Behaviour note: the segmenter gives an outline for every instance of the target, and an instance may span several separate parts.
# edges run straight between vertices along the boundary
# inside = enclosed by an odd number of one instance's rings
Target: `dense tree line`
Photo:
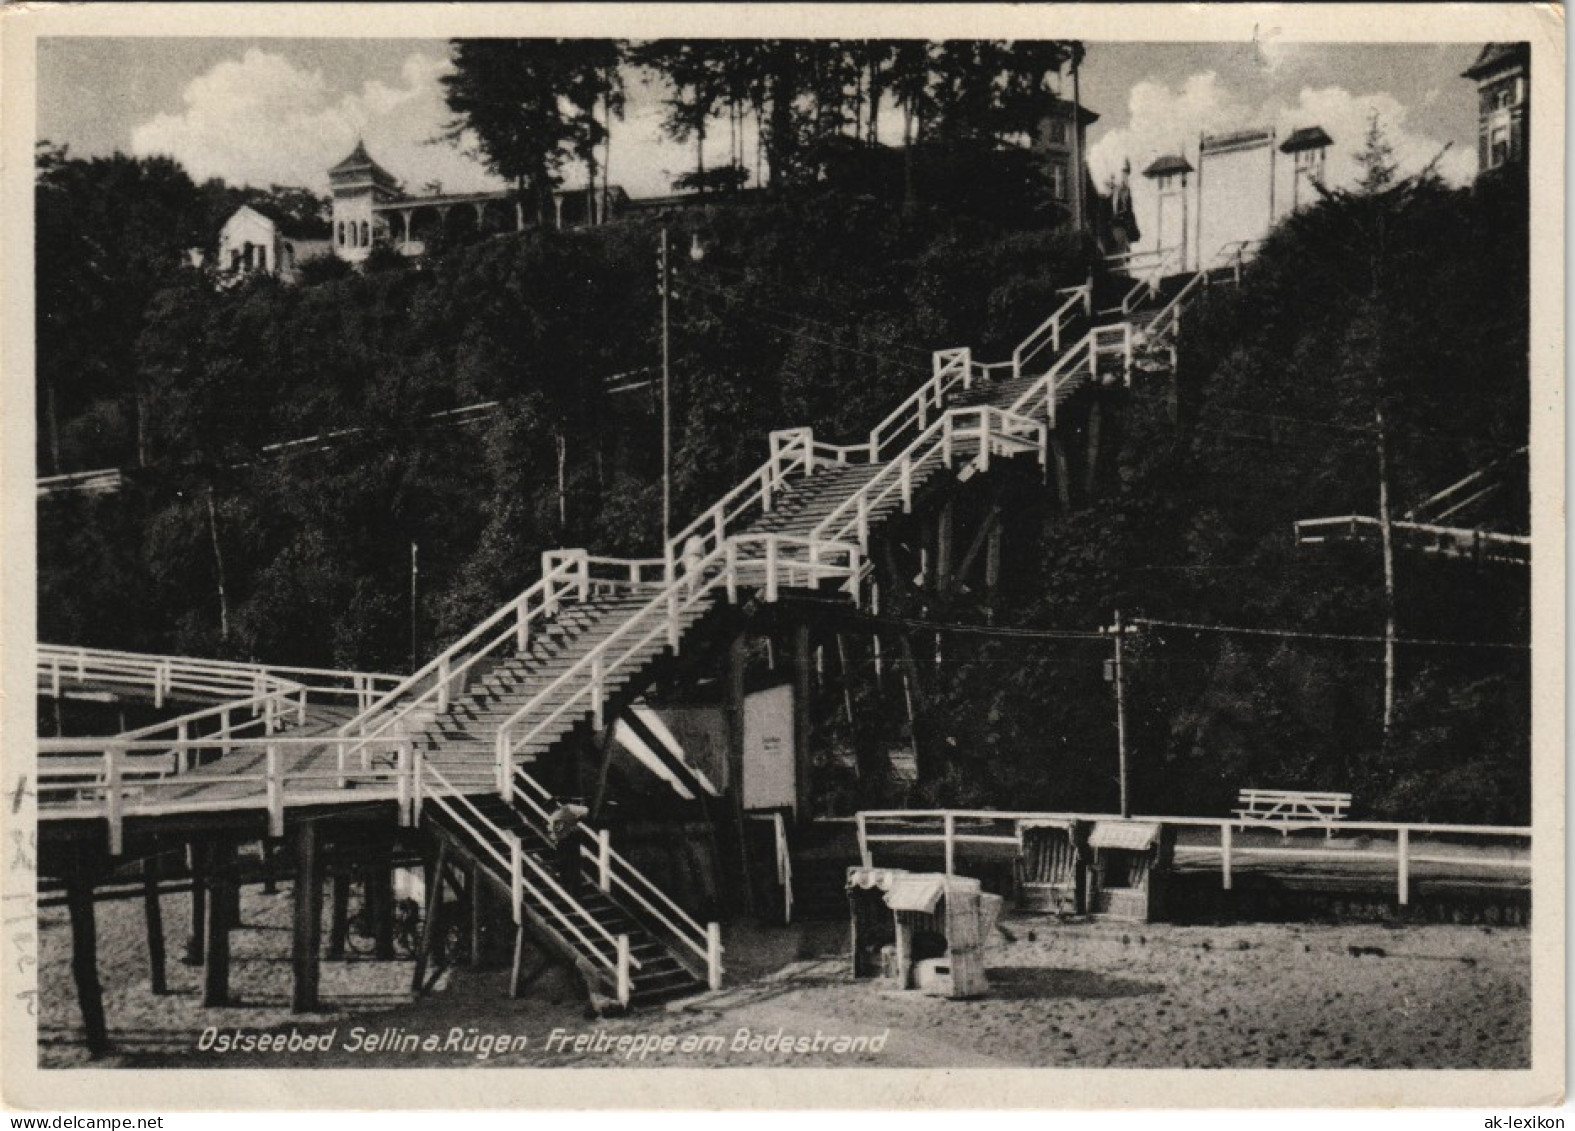
[[[603,377],[652,367],[657,359],[656,221],[626,221],[591,230],[508,234],[432,260],[292,289],[261,278],[227,291],[177,271],[67,273],[40,291],[40,376],[74,374],[72,349],[97,348],[103,396],[63,422],[63,433],[90,432],[94,404],[142,404],[144,467],[123,496],[46,503],[40,515],[40,636],[65,642],[397,670],[452,638],[536,577],[541,550],[575,544],[610,553],[651,553],[658,543],[659,436],[649,390],[612,396]],[[1094,629],[1120,608],[1129,618],[1374,636],[1386,618],[1381,562],[1371,546],[1295,547],[1292,522],[1329,513],[1375,513],[1379,415],[1399,510],[1525,443],[1528,412],[1525,184],[1493,176],[1464,191],[1425,179],[1335,196],[1282,222],[1238,289],[1215,289],[1188,320],[1175,415],[1164,382],[1105,393],[1107,460],[1063,509],[1034,471],[1010,481],[1005,581],[987,602],[975,583],[938,594],[894,584],[884,599],[888,616],[1025,629]],[[706,252],[680,269],[674,304],[676,518],[683,522],[762,459],[769,429],[810,424],[822,438],[852,441],[928,374],[930,349],[965,344],[1000,358],[1089,267],[1094,252],[1072,236],[930,207],[901,211],[830,184],[744,207],[719,205],[670,217],[672,243]],[[1241,785],[1352,789],[1364,814],[1443,820],[1525,821],[1529,802],[1529,652],[1404,645],[1392,729],[1384,735],[1381,650],[1373,645],[1150,626],[1130,641],[1129,729],[1137,809],[1221,813]],[[816,715],[821,794],[838,807],[893,801],[1107,809],[1114,804],[1114,734],[1104,641],[969,635],[849,621],[833,639]],[[1395,588],[1398,635],[1523,645],[1530,629],[1525,571],[1400,554]],[[67,335],[75,290],[112,284],[140,303],[112,333]],[[1525,529],[1526,492],[1512,483],[1484,516],[1505,529]],[[328,450],[269,458],[265,443],[356,428]],[[149,243],[175,249],[189,236],[173,214],[147,205]],[[433,424],[433,411],[497,399],[497,413],[464,427]],[[891,750],[915,748],[921,780],[910,794],[890,776]],[[177,169],[110,167],[120,177],[186,192]],[[1089,430],[1083,401],[1063,418],[1070,439]],[[410,617],[411,543],[421,554],[416,616]],[[882,677],[874,677],[873,631],[883,635]],[[96,248],[60,245],[102,266]]]
[[[918,196],[914,157],[927,146],[968,151],[975,162],[1032,135],[1057,94],[1060,75],[1082,58],[1082,46],[1073,41],[915,40],[659,40],[655,41],[460,39],[451,42],[452,73],[443,78],[448,106],[455,114],[447,136],[462,145],[474,139],[487,165],[542,209],[571,161],[582,165],[594,195],[598,172],[609,165],[613,122],[622,115],[627,84],[646,75],[663,91],[663,128],[674,140],[695,142],[696,167],[675,186],[703,191],[736,189],[751,181],[782,189],[823,179],[865,150],[879,148],[882,105],[900,107],[902,119],[901,156],[908,199]],[[706,169],[706,139],[724,128],[728,138],[726,165]],[[746,152],[749,133],[756,139],[753,158]]]

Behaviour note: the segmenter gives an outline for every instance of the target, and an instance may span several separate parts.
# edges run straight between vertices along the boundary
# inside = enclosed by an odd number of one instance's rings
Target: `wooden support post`
[[[186,965],[197,966],[205,964],[205,949],[207,906],[206,871],[203,847],[197,840],[188,843],[188,867],[191,879],[191,910],[190,931],[184,961]]]
[[[995,614],[996,596],[1001,573],[1002,522],[998,519],[991,526],[986,546],[985,573],[986,607],[987,623],[993,623]]]
[[[469,887],[470,931],[470,963],[473,968],[479,968],[483,962],[482,931],[484,904],[483,891],[483,874],[479,864],[473,864],[470,870]]]
[[[1220,826],[1221,844],[1221,882],[1223,890],[1231,890],[1233,885],[1232,862],[1233,828],[1229,823],[1225,823]]]
[[[1403,907],[1408,905],[1410,900],[1410,867],[1409,844],[1409,829],[1402,827],[1397,831],[1397,884],[1398,904]]]
[[[277,890],[277,882],[275,872],[278,841],[270,837],[265,837],[261,842],[261,865],[263,873],[263,893],[268,894],[275,894]]]
[[[1070,513],[1072,509],[1070,467],[1070,462],[1062,435],[1057,431],[1052,433],[1050,443],[1056,469],[1056,485],[1059,505],[1063,513]]]
[[[231,890],[235,885],[233,842],[222,839],[210,847],[208,865],[210,890],[207,923],[203,1002],[204,1007],[213,1008],[230,1004],[229,973],[230,966]]]
[[[734,792],[742,795],[745,751],[745,717],[747,654],[747,639],[744,632],[738,631],[728,643],[726,693],[727,753],[727,787]]]
[[[292,1013],[313,1012],[319,1010],[319,963],[322,929],[322,872],[318,858],[319,843],[316,822],[307,819],[297,826],[295,840],[294,921],[292,954],[293,976]]]
[[[810,704],[812,668],[811,661],[810,630],[808,624],[801,621],[793,626],[794,730],[793,734],[794,752],[796,815],[801,820],[809,819],[812,799],[811,785]]]
[[[166,954],[162,910],[158,885],[159,876],[158,855],[152,855],[143,861],[143,889],[151,992],[156,995],[167,994]]]
[[[72,935],[72,968],[89,1051],[96,1058],[111,1050],[101,988],[97,969],[95,905],[93,894],[93,882],[84,869],[78,869],[67,881],[67,899]]]
[[[936,527],[936,591],[943,593],[947,591],[952,583],[953,549],[955,526],[955,509],[953,500],[948,499],[941,508]]]
[[[387,841],[378,841],[373,847],[366,881],[368,908],[372,924],[375,958],[379,960],[391,960],[395,957],[394,926],[393,844]]]
[[[1101,451],[1102,398],[1097,392],[1088,416],[1087,435],[1086,468],[1084,488],[1084,499],[1093,499],[1098,487],[1098,473]]]
[[[421,942],[412,976],[412,992],[418,994],[423,992],[426,971],[430,957],[440,933],[439,921],[442,905],[441,889],[447,860],[447,840],[439,839],[435,861],[426,872],[426,903]]]
[[[325,957],[330,960],[342,960],[345,956],[348,927],[348,907],[352,877],[341,867],[330,876],[331,907],[329,933]]]
[[[544,972],[552,961],[550,954],[542,953],[533,969],[527,971],[525,967],[527,949],[529,945],[527,928],[521,925],[516,930],[512,967],[509,988],[509,996],[516,999],[522,996],[526,988]]]
[[[727,764],[728,793],[731,799],[739,878],[737,889],[741,896],[742,908],[746,914],[754,914],[754,891],[749,860],[750,856],[744,805],[744,789],[746,726],[746,682],[748,651],[746,634],[740,629],[729,642],[726,684]]]

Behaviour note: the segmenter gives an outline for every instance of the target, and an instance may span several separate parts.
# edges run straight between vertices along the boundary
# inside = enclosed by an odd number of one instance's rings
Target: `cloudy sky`
[[[302,185],[325,191],[327,170],[363,136],[372,154],[413,191],[438,181],[447,192],[492,187],[495,183],[471,157],[436,138],[448,119],[438,80],[448,67],[447,43],[441,40],[175,39],[54,38],[39,41],[38,137],[69,145],[75,154],[172,154],[198,179],[217,176],[234,183]],[[1453,142],[1440,167],[1449,178],[1462,181],[1474,171],[1475,103],[1472,84],[1458,76],[1479,48],[1473,44],[1379,46],[1091,43],[1082,78],[1083,102],[1102,116],[1090,133],[1089,162],[1100,184],[1129,157],[1136,171],[1161,152],[1195,148],[1198,132],[1248,127],[1321,125],[1335,140],[1328,171],[1335,182],[1349,179],[1371,112],[1380,113],[1403,167],[1420,167]],[[628,119],[615,127],[612,179],[637,196],[668,192],[672,178],[693,167],[692,148],[663,140],[658,130],[659,93],[639,84],[631,92]],[[1146,185],[1135,179],[1139,219],[1148,215]],[[718,122],[713,161],[724,157],[727,129]],[[895,113],[886,138],[898,137]]]

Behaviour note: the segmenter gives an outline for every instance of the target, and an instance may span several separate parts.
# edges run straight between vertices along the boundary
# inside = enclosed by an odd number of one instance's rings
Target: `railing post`
[[[187,746],[189,739],[189,725],[187,720],[183,719],[177,722],[177,739],[179,754],[177,761],[183,771],[193,769],[195,751]]]
[[[1410,893],[1409,828],[1400,827],[1397,836],[1397,879],[1398,901],[1400,906],[1408,906]]]
[[[418,824],[422,813],[424,788],[423,781],[423,769],[424,755],[422,750],[411,745],[411,787],[412,791],[411,810],[413,824]]]
[[[867,830],[866,817],[863,811],[859,811],[856,816],[857,839],[862,866],[866,868],[872,867],[872,856],[867,837]]]
[[[593,726],[599,731],[604,727],[604,691],[603,684],[604,676],[602,656],[593,654],[591,666],[591,688],[593,699]]]
[[[804,447],[804,467],[806,476],[813,475],[815,464],[814,444],[812,431],[808,429],[801,429],[799,435]]]
[[[949,470],[953,465],[953,425],[954,417],[949,412],[944,418],[942,427],[943,441],[943,463]]]
[[[671,651],[676,655],[679,651],[680,643],[679,621],[680,617],[680,602],[676,563],[670,557],[664,567],[664,584],[667,596],[667,643]]]
[[[523,592],[515,603],[515,643],[516,651],[521,654],[525,653],[529,646],[530,637],[529,626],[529,616],[525,594]]]
[[[861,592],[862,588],[860,581],[863,563],[862,556],[858,547],[851,547],[848,552],[849,588],[856,608],[861,606]]]
[[[908,456],[904,453],[899,464],[899,472],[903,510],[904,514],[911,513],[912,503],[912,467]]]
[[[616,970],[616,993],[619,1004],[626,1007],[631,1000],[632,992],[630,960],[631,956],[628,934],[619,934],[616,940],[617,965]]]
[[[123,829],[121,783],[122,768],[120,748],[112,746],[105,750],[106,763],[105,782],[105,806],[109,837],[110,855],[119,856],[123,849]]]
[[[1231,890],[1233,885],[1232,863],[1233,827],[1230,823],[1224,823],[1220,826],[1221,846],[1221,880],[1222,890]]]
[[[219,737],[222,741],[221,750],[223,754],[229,754],[232,748],[229,738],[231,733],[231,708],[227,706],[220,712],[220,726]]]
[[[524,887],[523,864],[523,848],[519,835],[509,832],[508,839],[510,854],[510,874],[511,910],[514,922],[519,925],[523,920],[523,895]]]
[[[575,563],[577,574],[577,599],[582,602],[588,601],[589,597],[590,584],[588,554],[585,550],[577,550],[575,554]]]
[[[303,686],[299,692],[297,698],[296,721],[298,726],[305,724],[307,707],[308,693],[307,688]]]
[[[414,825],[412,809],[412,799],[413,795],[411,775],[413,765],[411,740],[406,739],[401,742],[397,758],[397,801],[400,827],[410,827]]]
[[[494,759],[495,787],[501,799],[507,802],[510,798],[510,761],[508,728],[506,724],[496,732]]]
[[[723,507],[716,507],[714,522],[714,536],[718,545],[723,544],[726,540],[726,528],[725,513]]]
[[[598,877],[598,887],[604,894],[611,891],[611,856],[610,833],[606,828],[596,830]]]
[[[164,680],[168,666],[166,662],[155,665],[154,674],[154,705],[156,709],[162,708],[164,701]]]
[[[944,815],[944,834],[945,874],[949,879],[955,872],[955,814],[948,810]]]
[[[768,534],[765,539],[766,560],[765,564],[766,582],[766,602],[773,602],[777,601],[778,585],[777,538],[776,534]]]
[[[869,514],[868,495],[861,491],[857,498],[857,528],[859,546],[867,546],[869,538]]]
[[[729,539],[724,545],[724,578],[726,594],[729,604],[737,604],[738,595],[737,572],[737,548],[735,543]]]
[[[54,657],[51,661],[51,688],[52,694],[55,698],[59,698],[61,693],[61,677],[59,659]]]
[[[707,923],[706,931],[707,941],[707,960],[708,988],[714,992],[722,988],[722,949],[720,924],[714,921]]]
[[[446,711],[449,705],[450,687],[450,673],[451,663],[449,655],[445,654],[439,660],[437,676],[438,683],[436,708],[438,712]]]
[[[280,773],[279,751],[274,744],[268,744],[265,753],[265,776],[269,826],[269,835],[276,838],[284,836],[284,813],[283,784]]]
[[[979,410],[979,426],[978,430],[980,450],[979,460],[982,471],[988,472],[991,464],[991,455],[992,423],[993,413],[991,408],[986,407]]]

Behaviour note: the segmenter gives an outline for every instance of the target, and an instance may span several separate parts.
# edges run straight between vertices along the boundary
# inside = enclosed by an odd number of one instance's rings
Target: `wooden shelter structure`
[[[1091,856],[1088,844],[1091,822],[1071,817],[1033,817],[1018,820],[1018,831],[1021,853],[1017,863],[1018,908],[1023,911],[1081,915],[1087,912],[1088,873]]]
[[[883,977],[899,989],[915,989],[955,999],[982,996],[988,987],[983,960],[983,945],[996,924],[1004,901],[998,896],[983,892],[977,879],[933,873],[914,873],[901,869],[853,867],[848,870],[847,886],[851,919],[851,948],[854,977]]]
[[[1146,922],[1162,917],[1164,891],[1174,858],[1175,834],[1173,827],[1152,821],[1102,820],[1095,823],[1088,837],[1088,845],[1093,854],[1091,889],[1089,895],[1089,913],[1110,918]]]

